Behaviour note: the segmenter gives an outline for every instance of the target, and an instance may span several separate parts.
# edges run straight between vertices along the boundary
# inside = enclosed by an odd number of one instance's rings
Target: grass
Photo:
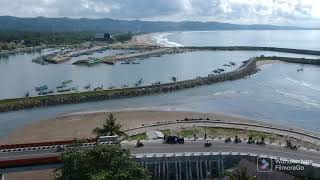
[[[147,137],[146,133],[144,133],[135,135],[129,137],[129,140],[146,140],[147,138]]]
[[[249,138],[249,136],[252,136],[254,140],[261,140],[261,136],[265,138],[265,140],[274,142],[276,140],[283,140],[286,138],[280,135],[273,134],[261,132],[249,130],[235,129],[231,128],[215,127],[189,127],[191,128],[175,130],[173,133],[180,135],[178,136],[189,137],[193,137],[195,133],[197,137],[204,137],[206,133],[208,138],[209,137],[215,137],[213,138],[222,137],[234,137],[237,135],[242,138]]]
[[[166,136],[171,134],[171,131],[168,129],[164,130],[161,130],[162,133]]]

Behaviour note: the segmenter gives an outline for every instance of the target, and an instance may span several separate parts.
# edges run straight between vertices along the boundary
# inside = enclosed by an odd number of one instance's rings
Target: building
[[[97,33],[96,35],[95,33],[95,38],[94,36],[95,40],[99,40],[106,41],[110,40],[112,37],[110,33]]]

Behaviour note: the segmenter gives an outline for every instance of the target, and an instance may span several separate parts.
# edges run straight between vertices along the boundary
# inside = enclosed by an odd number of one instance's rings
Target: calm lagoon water
[[[94,102],[33,109],[0,114],[0,138],[26,124],[50,118],[67,113],[95,110],[143,109],[164,110],[180,110],[206,112],[218,112],[242,116],[257,120],[282,124],[320,132],[320,79],[320,68],[312,65],[286,64],[273,64],[263,66],[260,72],[245,79],[217,84],[165,94],[115,100]],[[205,76],[217,68],[221,68],[223,64],[233,61],[239,66],[241,62],[253,56],[269,55],[318,58],[320,57],[284,53],[241,51],[205,51],[201,52],[191,52],[184,54],[166,55],[159,57],[154,57],[143,60],[137,65],[123,65],[119,63],[113,66],[103,64],[91,67],[71,65],[71,62],[55,65],[42,66],[31,62],[32,58],[40,54],[29,54],[13,56],[0,60],[0,99],[11,97],[22,96],[27,90],[32,90],[34,86],[46,83],[52,88],[64,80],[73,79],[76,86],[83,87],[90,82],[94,87],[102,84],[106,87],[111,85],[120,86],[125,83],[134,84],[138,79],[143,78],[145,85],[157,81],[168,82],[170,76],[177,76],[181,80],[193,78],[197,76]],[[314,39],[309,42],[292,44],[280,38],[271,46],[284,47],[304,46],[294,48],[309,49],[319,47]],[[180,39],[183,34],[187,34],[184,43],[190,38],[198,39],[199,32],[192,32],[171,34],[166,40]],[[240,32],[220,31],[221,36],[235,36],[230,38],[238,41],[239,45],[244,45],[242,41],[238,40]],[[219,37],[210,35],[206,42],[194,41],[194,45],[214,45],[212,39]],[[253,36],[261,36],[262,31],[251,31],[247,38],[254,42]],[[282,33],[276,37],[282,37],[283,31],[274,31],[273,34]],[[107,51],[105,53],[120,53],[123,51]],[[297,72],[297,68],[303,67],[305,71]],[[296,42],[301,37],[297,35],[292,37],[297,37]],[[233,68],[224,67],[229,71]],[[245,39],[243,34],[240,39]],[[312,33],[319,34],[317,31]]]

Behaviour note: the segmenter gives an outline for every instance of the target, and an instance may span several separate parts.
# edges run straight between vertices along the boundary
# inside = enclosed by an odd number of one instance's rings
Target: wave
[[[175,42],[169,41],[167,37],[168,36],[174,33],[158,33],[160,34],[156,34],[154,37],[156,41],[157,44],[159,44],[163,45],[167,47],[183,47],[183,45]]]
[[[314,85],[311,84],[306,82],[297,80],[287,77],[286,79],[291,82],[295,83],[296,84],[304,87],[307,88],[314,90],[320,91],[320,86]]]
[[[317,107],[315,108],[320,108],[320,105],[318,101],[315,101],[305,96],[295,94],[281,91],[282,90],[275,90],[276,93],[283,95],[286,97],[291,98],[295,100],[297,100],[301,102],[310,106]]]
[[[212,95],[217,96],[226,95],[239,94],[249,94],[249,92],[247,91],[234,91],[231,90],[227,91],[217,92]]]

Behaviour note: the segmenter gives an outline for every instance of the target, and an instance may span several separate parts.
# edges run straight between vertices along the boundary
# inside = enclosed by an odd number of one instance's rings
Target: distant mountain
[[[31,18],[21,18],[9,16],[0,16],[0,31],[23,31],[46,32],[76,32],[80,31],[101,32],[117,32],[121,31],[144,32],[177,31],[198,31],[221,30],[289,30],[306,29],[299,27],[279,26],[269,25],[242,25],[225,23],[213,22],[181,21],[183,22],[155,21],[125,20],[118,20],[106,18],[102,19],[91,19],[83,18],[79,19],[63,18],[47,18],[43,17]]]

